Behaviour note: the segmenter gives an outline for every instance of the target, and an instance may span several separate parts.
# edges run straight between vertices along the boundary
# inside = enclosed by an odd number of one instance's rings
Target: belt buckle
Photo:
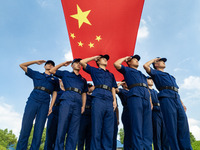
[[[75,90],[73,91],[78,92],[78,89],[76,88],[73,89]]]
[[[41,87],[41,91],[42,89],[44,92],[45,88],[46,87]]]
[[[158,106],[160,106],[160,103],[158,103]]]
[[[105,85],[101,86],[105,89],[107,89],[107,86]]]

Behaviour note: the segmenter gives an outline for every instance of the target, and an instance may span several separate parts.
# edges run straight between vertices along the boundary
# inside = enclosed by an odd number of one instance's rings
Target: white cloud
[[[184,82],[181,86],[181,88],[191,90],[198,90],[200,93],[200,77],[196,76],[189,76],[189,77],[184,79]]]
[[[71,51],[67,51],[67,52],[64,56],[66,61],[73,60],[73,56]]]
[[[0,104],[1,102],[0,109],[0,129],[5,129],[7,128],[8,130],[12,130],[14,134],[18,137],[19,135],[20,130],[21,126],[21,122],[22,116],[13,109],[13,106],[5,103],[5,99],[4,97],[0,97]]]
[[[189,125],[190,131],[190,133],[191,131],[194,136],[196,140],[200,140],[200,121],[192,118],[188,118]]]
[[[149,35],[149,31],[145,20],[143,19],[141,19],[140,26],[138,31],[137,40],[139,40],[147,38]]]

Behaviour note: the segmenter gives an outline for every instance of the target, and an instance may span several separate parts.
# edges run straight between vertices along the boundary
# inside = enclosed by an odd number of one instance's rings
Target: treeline
[[[0,150],[2,150],[13,149],[11,148],[15,149],[17,144],[17,137],[13,134],[12,130],[5,129],[5,130],[0,129]],[[191,132],[190,134],[190,138],[193,150],[200,150],[200,141],[196,141],[196,140],[193,134]],[[41,141],[40,149],[38,150],[43,150],[44,148],[46,133],[46,127],[43,132],[42,138]],[[124,138],[124,130],[122,129],[120,129],[118,133],[120,137],[120,141],[123,145],[124,142],[123,140]],[[33,136],[33,127],[29,138],[28,145],[28,150],[30,149],[31,144]]]
[[[191,143],[193,150],[200,150],[200,141],[196,141],[196,140],[193,134],[190,132],[190,137]],[[123,145],[124,141],[124,130],[121,128],[118,133],[118,134],[120,138],[120,141]]]

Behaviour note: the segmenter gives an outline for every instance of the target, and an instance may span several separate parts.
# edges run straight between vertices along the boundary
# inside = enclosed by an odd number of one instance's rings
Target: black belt
[[[100,88],[108,90],[112,92],[112,90],[109,86],[105,85],[98,85],[94,87],[96,88]]]
[[[133,84],[128,87],[130,89],[134,87],[139,86],[147,88],[149,87],[144,83],[135,83],[137,84]]]
[[[36,89],[44,91],[48,93],[49,94],[53,93],[48,89],[44,87],[40,86],[36,87],[33,88]]]
[[[81,90],[80,90],[77,88],[70,87],[64,90],[67,91],[72,91],[76,92],[80,94],[82,94]]]
[[[160,106],[160,103],[153,103],[153,106]]]
[[[168,89],[172,90],[176,92],[178,92],[178,88],[171,86],[166,86],[159,88],[159,91],[166,89]]]
[[[84,107],[87,109],[91,109],[91,106],[87,105]]]

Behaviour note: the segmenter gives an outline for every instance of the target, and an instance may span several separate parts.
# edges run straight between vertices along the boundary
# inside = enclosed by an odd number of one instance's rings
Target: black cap
[[[161,61],[166,62],[168,60],[166,58],[162,58],[158,61]],[[155,70],[156,68],[155,67],[155,63],[152,63],[152,64],[154,68]],[[159,58],[161,57],[156,57]]]
[[[137,55],[131,56],[133,60],[134,57],[135,58],[139,61],[140,60],[140,56],[136,54]]]
[[[87,84],[88,88],[89,88],[93,86],[91,83],[89,83]]]
[[[102,58],[106,58],[107,62],[108,61],[110,57],[108,57],[110,56],[106,54],[104,55],[99,55],[100,57],[96,62],[97,66],[99,66],[97,62],[98,60]]]
[[[72,64],[75,62],[79,62],[83,59],[79,58],[75,58],[72,62]]]
[[[45,65],[48,64],[52,64],[54,67],[55,65],[54,61],[50,60],[47,60],[45,64]]]
[[[104,55],[98,55],[101,56],[99,59],[102,58],[106,58],[107,60],[108,61],[110,57],[108,57],[110,56],[106,54]]]
[[[136,54],[137,55],[130,56],[132,59],[130,59],[127,63],[126,61],[127,65],[129,61],[130,62],[134,57],[135,58],[139,61],[140,60],[140,56]]]

